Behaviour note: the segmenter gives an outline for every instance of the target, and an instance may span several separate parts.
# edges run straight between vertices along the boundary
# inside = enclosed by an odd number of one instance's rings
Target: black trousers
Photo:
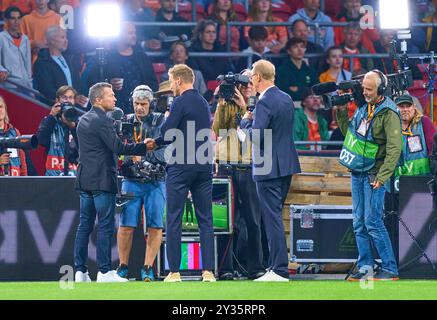
[[[166,251],[171,272],[179,272],[181,260],[181,251],[182,221],[186,198],[189,190],[191,193],[195,212],[199,227],[199,232],[201,245],[202,265],[204,270],[214,271],[214,238],[212,214],[212,176],[211,172],[193,172],[172,167],[167,170],[166,188],[167,200],[166,223]]]
[[[238,261],[247,272],[249,276],[265,271],[265,267],[262,262],[263,260],[263,255],[261,237],[261,214],[255,182],[252,177],[252,170],[250,166],[245,167],[241,167],[225,165],[219,165],[218,175],[232,177],[234,193],[234,227],[232,235],[223,235],[218,237],[217,245],[218,249],[219,273],[234,272],[234,263],[233,254],[237,257]]]
[[[287,196],[291,181],[292,175],[283,177],[256,182],[257,192],[260,202],[261,214],[265,228],[269,251],[269,269],[281,276],[288,278],[288,253],[282,217],[282,211],[284,202]]]

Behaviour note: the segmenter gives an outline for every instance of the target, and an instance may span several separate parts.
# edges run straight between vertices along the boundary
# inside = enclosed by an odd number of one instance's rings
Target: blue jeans
[[[101,191],[89,192],[80,191],[80,220],[75,239],[74,256],[75,270],[85,272],[87,271],[86,263],[88,255],[88,249],[89,239],[94,227],[96,216],[98,220],[96,249],[97,253],[97,265],[100,272],[105,273],[111,270],[111,258],[112,240],[115,230],[115,206],[116,194]]]
[[[388,233],[383,222],[383,210],[385,187],[382,186],[377,189],[373,189],[369,182],[368,174],[352,174],[351,184],[352,188],[353,216],[353,226],[359,254],[358,261],[358,266],[360,271],[369,270],[373,270],[374,260],[372,253],[372,242],[382,261],[382,270],[398,275],[398,270],[397,265]]]

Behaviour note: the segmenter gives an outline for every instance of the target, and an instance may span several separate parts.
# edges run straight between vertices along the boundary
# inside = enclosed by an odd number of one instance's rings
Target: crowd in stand
[[[395,73],[399,65],[390,58],[344,57],[344,54],[390,53],[390,43],[397,36],[395,31],[372,29],[362,29],[359,24],[363,16],[359,9],[364,5],[377,5],[375,0],[326,0],[322,2],[318,0],[209,0],[195,1],[196,8],[195,27],[151,26],[135,25],[140,22],[192,22],[191,1],[161,0],[117,0],[122,6],[123,23],[120,38],[105,44],[107,51],[103,74],[95,50],[97,43],[86,36],[85,27],[81,23],[85,7],[91,0],[3,0],[0,9],[3,21],[3,30],[0,34],[0,85],[23,92],[22,86],[35,89],[41,93],[43,102],[52,105],[55,99],[57,89],[66,85],[74,88],[77,92],[75,103],[86,109],[88,103],[87,92],[92,85],[104,79],[112,84],[116,93],[118,107],[130,114],[133,110],[129,100],[131,91],[139,85],[146,84],[156,91],[160,82],[167,80],[166,71],[175,64],[186,63],[195,70],[196,80],[195,87],[213,104],[213,92],[218,85],[217,76],[231,72],[239,72],[249,66],[247,58],[232,56],[236,52],[249,53],[252,62],[262,59],[271,60],[276,67],[278,87],[289,94],[302,107],[302,119],[308,118],[309,133],[302,136],[306,139],[324,140],[330,138],[325,132],[325,122],[316,121],[317,126],[311,128],[310,119],[324,119],[329,132],[338,128],[330,112],[323,112],[320,117],[309,111],[314,104],[322,106],[323,102],[312,95],[308,88],[320,82],[340,82],[377,68],[386,74]],[[416,27],[411,30],[413,37],[408,42],[409,53],[425,53],[437,50],[437,34],[432,27],[422,28]],[[412,22],[437,22],[437,1],[411,0]],[[231,26],[229,43],[227,22],[288,22],[283,26]],[[65,4],[74,8],[75,25],[73,29],[63,29],[60,24],[67,13]],[[205,53],[228,52],[230,57],[191,56],[192,53]],[[410,60],[415,79],[425,79],[425,75],[419,71],[415,62]],[[323,23],[350,22],[348,26],[328,26]],[[158,52],[162,54],[151,56],[148,52]],[[426,114],[430,106],[422,106]],[[306,57],[309,53],[320,56]],[[315,24],[323,24],[315,29]]]

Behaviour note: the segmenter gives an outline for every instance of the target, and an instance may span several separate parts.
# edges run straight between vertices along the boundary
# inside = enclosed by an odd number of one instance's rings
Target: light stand
[[[436,66],[434,58],[434,51],[430,51],[430,58],[429,56],[430,61],[428,67],[426,68],[425,69],[428,80],[428,84],[427,93],[429,94],[430,110],[431,121],[434,122],[434,86],[436,78]],[[423,61],[422,59],[422,63],[423,65]]]
[[[105,39],[112,39],[117,37],[120,35],[121,23],[121,10],[118,4],[112,3],[102,4],[104,3],[95,3],[88,5],[87,10],[86,24],[88,36],[98,40],[99,42],[99,46],[96,50],[97,60],[99,68],[99,81],[106,81],[104,73],[105,63],[106,65],[104,43]]]
[[[99,69],[99,81],[101,82],[105,82],[108,80],[106,79],[105,78],[104,72],[105,64],[105,49],[103,45],[101,43],[100,47],[96,48],[96,51]]]

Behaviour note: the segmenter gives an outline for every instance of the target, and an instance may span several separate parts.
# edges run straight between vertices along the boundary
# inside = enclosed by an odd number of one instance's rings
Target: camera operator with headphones
[[[366,103],[357,110],[349,122],[346,106],[337,107],[336,115],[339,126],[345,137],[343,148],[340,155],[340,163],[351,171],[351,180],[353,211],[353,226],[359,254],[358,261],[358,272],[349,277],[348,281],[373,280],[398,280],[398,269],[391,242],[386,228],[383,221],[383,209],[385,189],[384,183],[393,175],[402,150],[402,137],[400,116],[395,103],[389,97],[384,96],[388,83],[387,77],[377,69],[365,74],[362,85],[363,93]],[[374,245],[382,261],[382,270],[373,275],[374,259],[372,252],[372,244]]]
[[[76,131],[76,126],[78,119],[76,110],[76,117],[73,111],[71,114],[65,113],[66,108],[72,108],[75,104],[75,99],[77,95],[77,91],[72,87],[66,85],[59,88],[56,93],[56,101],[51,110],[48,116],[44,117],[39,126],[37,133],[39,144],[46,148],[47,156],[45,165],[46,169],[45,176],[75,176],[77,172],[78,156],[79,158],[78,147],[78,143]]]
[[[165,163],[164,154],[165,146],[148,152],[146,156],[133,156],[125,157],[121,169],[121,173],[124,177],[122,184],[122,191],[132,193],[135,199],[129,201],[123,206],[117,238],[120,263],[117,272],[120,277],[127,278],[128,274],[128,263],[131,249],[134,230],[143,212],[144,235],[148,231],[145,259],[145,263],[140,272],[141,280],[147,282],[156,280],[152,266],[161,244],[165,203]],[[133,124],[133,142],[138,143],[147,138],[156,139],[160,134],[160,128],[164,120],[164,113],[155,113],[152,104],[154,100],[153,93],[150,87],[145,85],[140,85],[135,88],[131,95],[131,100],[135,113],[126,116],[126,121]]]

